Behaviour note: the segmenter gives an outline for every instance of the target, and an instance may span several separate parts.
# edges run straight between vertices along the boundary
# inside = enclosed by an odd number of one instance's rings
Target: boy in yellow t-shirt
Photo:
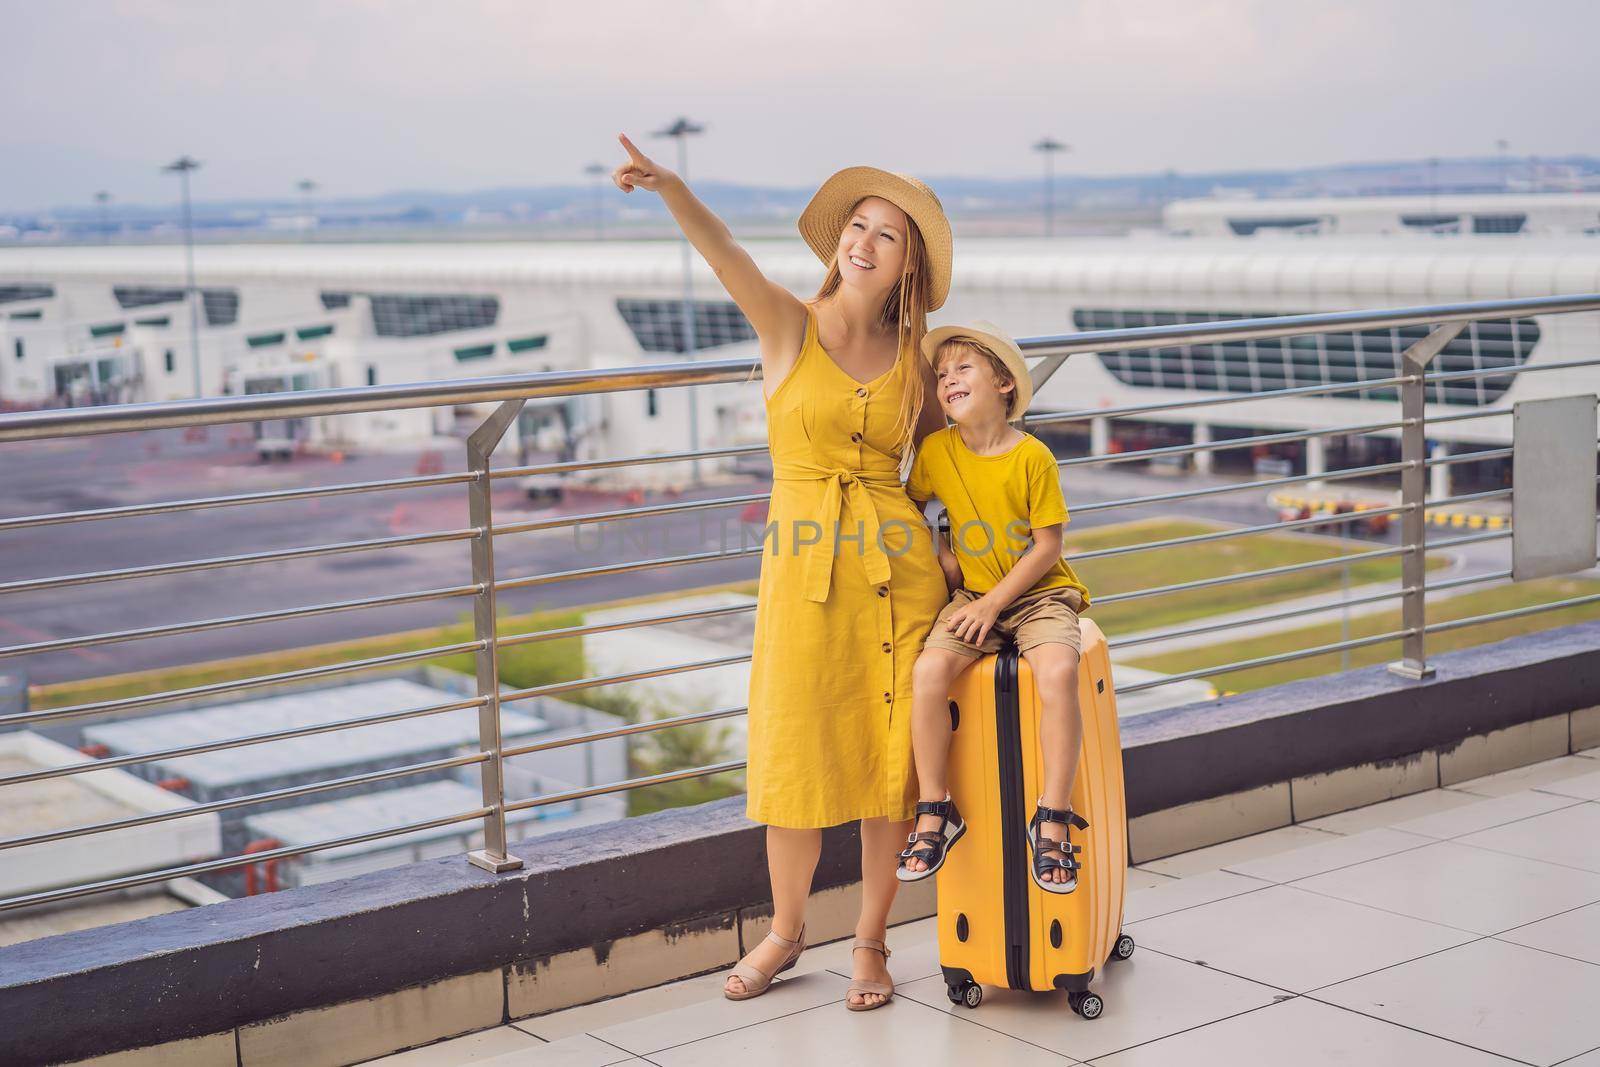
[[[938,402],[954,425],[928,435],[919,448],[906,487],[909,496],[921,504],[938,497],[949,518],[948,541],[941,537],[938,554],[953,596],[932,627],[913,672],[913,745],[920,792],[916,822],[896,876],[906,882],[934,875],[966,826],[946,788],[951,725],[946,703],[952,682],[982,655],[998,652],[1010,636],[1031,668],[1039,692],[1045,789],[1029,827],[1033,879],[1045,892],[1070,893],[1076,888],[1078,846],[1070,844],[1069,830],[1088,826],[1069,806],[1082,741],[1076,670],[1081,646],[1078,613],[1089,605],[1088,590],[1061,556],[1063,526],[1068,520],[1055,457],[1040,440],[1009,425],[1028,408],[1032,385],[1020,350],[1012,339],[987,322],[931,330],[921,349],[935,368]]]

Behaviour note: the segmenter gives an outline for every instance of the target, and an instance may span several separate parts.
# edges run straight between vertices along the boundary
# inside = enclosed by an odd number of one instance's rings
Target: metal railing
[[[743,359],[36,412],[0,415],[0,444],[145,430],[422,407],[493,403],[498,407],[469,435],[463,471],[2,518],[0,535],[28,529],[464,485],[470,519],[466,528],[0,582],[0,597],[342,554],[468,542],[472,578],[462,584],[0,646],[0,660],[349,612],[471,597],[473,640],[170,690],[0,716],[0,731],[126,713],[472,653],[476,696],[430,705],[0,776],[0,788],[470,709],[478,713],[478,742],[471,753],[143,815],[0,839],[0,857],[10,850],[461,767],[479,767],[483,804],[475,810],[294,847],[270,849],[0,899],[0,913],[481,819],[484,847],[469,854],[470,862],[495,873],[522,865],[507,849],[506,814],[735,771],[744,761],[730,760],[529,797],[506,797],[504,765],[509,758],[738,718],[748,709],[730,706],[508,746],[499,710],[507,703],[746,663],[748,654],[502,690],[499,655],[516,646],[750,613],[754,605],[736,604],[504,635],[496,630],[496,598],[512,590],[757,556],[763,547],[680,553],[507,578],[495,568],[498,537],[631,522],[763,503],[769,493],[746,493],[495,523],[491,492],[497,480],[762,455],[764,446],[727,447],[492,468],[492,451],[528,399],[747,381],[756,361]],[[1399,433],[1401,460],[1077,504],[1075,514],[1096,514],[1301,484],[1400,475],[1398,503],[1364,511],[1284,520],[1087,552],[1076,559],[1106,558],[1386,516],[1400,519],[1400,543],[1306,562],[1101,594],[1096,605],[1155,598],[1377,560],[1400,559],[1399,587],[1346,600],[1345,607],[1401,601],[1401,627],[1387,632],[1214,666],[1120,687],[1126,692],[1379,644],[1400,641],[1403,658],[1392,668],[1413,679],[1427,678],[1426,635],[1593,602],[1589,596],[1428,624],[1426,593],[1509,579],[1508,570],[1427,584],[1426,553],[1510,537],[1508,529],[1426,541],[1427,509],[1512,495],[1507,488],[1427,500],[1424,483],[1429,467],[1507,458],[1512,449],[1492,448],[1432,459],[1424,455],[1426,425],[1511,414],[1502,407],[1427,418],[1426,387],[1438,381],[1600,365],[1599,359],[1430,374],[1428,364],[1467,323],[1516,315],[1550,315],[1600,310],[1600,294],[1096,331],[1023,340],[1038,386],[1071,355],[1412,326],[1431,329],[1402,353],[1400,372],[1389,377],[1036,415],[1024,420],[1029,427],[1180,412],[1232,404],[1388,390],[1400,393],[1399,419],[1076,457],[1060,461],[1062,469],[1185,456],[1349,434]],[[1301,608],[1117,638],[1113,649],[1204,636],[1330,610]]]

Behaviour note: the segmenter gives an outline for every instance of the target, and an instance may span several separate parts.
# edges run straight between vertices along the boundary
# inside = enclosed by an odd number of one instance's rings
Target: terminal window
[[[237,290],[229,289],[206,289],[201,291],[206,323],[211,326],[225,326],[235,324],[239,317],[240,297]]]
[[[24,300],[47,299],[54,297],[55,292],[52,286],[37,284],[9,284],[0,286],[0,304],[20,301]]]
[[[1282,230],[1303,233],[1321,232],[1323,221],[1320,217],[1298,216],[1283,217],[1243,218],[1228,218],[1227,223],[1232,233],[1238,236],[1250,236],[1261,230]]]
[[[1526,222],[1526,214],[1475,215],[1473,219],[1473,232],[1479,234],[1513,234],[1522,232]]]
[[[618,311],[644,351],[684,353],[689,349],[682,301],[663,300],[618,299]],[[695,349],[701,350],[753,340],[756,333],[732,301],[695,301],[694,306]]]
[[[1101,364],[1123,384],[1139,387],[1245,393],[1318,385],[1343,384],[1400,375],[1402,351],[1428,333],[1426,325],[1400,328],[1099,353]],[[1540,327],[1533,319],[1508,319],[1471,323],[1433,361],[1429,370],[1440,372],[1498,369],[1526,364],[1540,337]],[[1284,313],[1121,309],[1079,309],[1072,316],[1078,330],[1116,329],[1268,317]],[[1480,407],[1497,401],[1511,385],[1514,376],[1487,376],[1430,384],[1429,402]],[[1398,394],[1393,387],[1332,395],[1336,398],[1395,399]]]
[[[184,297],[184,290],[180,288],[140,286],[113,286],[113,294],[119,306],[126,309],[181,302]]]
[[[498,319],[499,299],[492,295],[450,294],[372,294],[370,298],[375,332],[382,337],[418,337],[493,326]]]
[[[113,294],[120,308],[128,309],[183,302],[185,290],[181,288],[126,285],[113,286]],[[201,295],[207,326],[224,326],[236,324],[238,318],[240,299],[237,289],[201,289]]]

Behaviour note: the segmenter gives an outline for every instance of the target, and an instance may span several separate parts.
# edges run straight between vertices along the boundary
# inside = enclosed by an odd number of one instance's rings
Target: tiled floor
[[[1063,997],[990,989],[978,1010],[952,1007],[945,996],[931,919],[891,931],[898,997],[882,1011],[850,1014],[841,1006],[850,966],[846,942],[809,949],[798,968],[760,999],[736,1004],[720,997],[721,975],[709,975],[387,1057],[392,1067],[606,1065],[915,1065],[921,1067],[1092,1063],[1112,1067],[1278,1064],[1447,1065],[1525,1064],[1600,1067],[1600,750],[1388,802],[1174,857],[1130,873],[1125,928],[1140,944],[1132,960],[1110,966],[1094,985],[1107,1004],[1103,1017],[1088,1022],[1068,1012]]]

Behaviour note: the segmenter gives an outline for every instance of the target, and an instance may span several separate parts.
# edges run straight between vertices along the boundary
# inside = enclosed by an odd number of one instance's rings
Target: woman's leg
[[[886,941],[887,920],[899,883],[895,876],[898,861],[897,854],[912,824],[910,820],[898,821],[879,818],[860,821],[862,881],[862,906],[855,933],[857,937]],[[863,948],[853,953],[853,978],[888,983],[890,979],[883,955]],[[852,993],[849,999],[854,1003],[880,1003],[887,998],[876,994]]]
[[[822,835],[820,829],[791,829],[767,826],[767,857],[774,907],[773,930],[778,936],[792,941],[797,938],[804,924],[805,910],[814,872],[820,855]],[[765,973],[770,973],[786,955],[782,948],[763,938],[759,944],[750,949],[742,961]],[[725,984],[728,990],[737,994],[745,991],[743,979],[730,975]]]

